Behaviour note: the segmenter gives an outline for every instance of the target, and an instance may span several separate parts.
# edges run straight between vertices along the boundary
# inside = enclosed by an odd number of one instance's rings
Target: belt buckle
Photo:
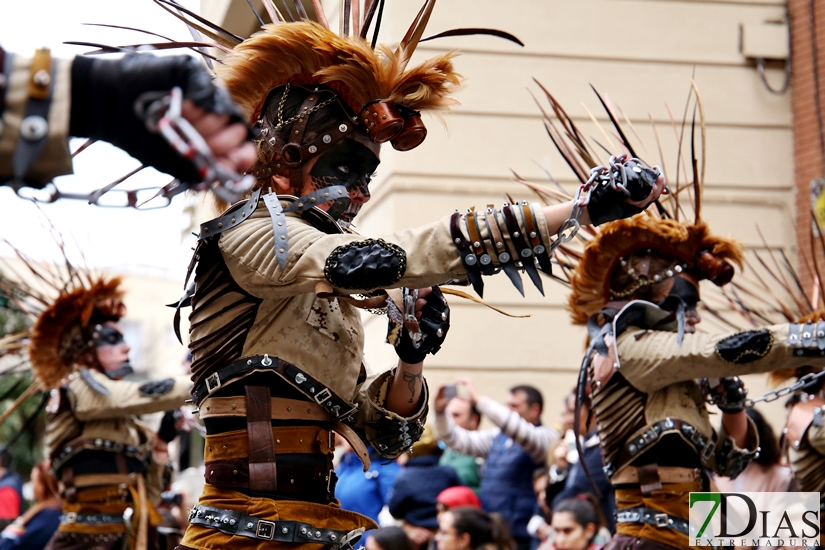
[[[207,390],[209,394],[213,393],[216,390],[221,387],[221,381],[218,373],[214,373],[206,378],[205,382]]]
[[[664,513],[658,513],[653,516],[654,521],[657,528],[663,528],[668,527],[669,523],[669,519],[668,514]]]
[[[714,442],[712,441],[706,445],[701,454],[701,459],[703,462],[707,462],[713,454],[716,446]]]
[[[264,520],[258,520],[258,525],[257,523],[255,534],[257,538],[268,540],[272,540],[274,538],[275,530],[275,522]]]
[[[62,518],[61,517],[61,522],[67,524],[72,524],[76,522],[77,520],[77,513],[75,512],[69,512],[65,514],[64,514]]]
[[[336,417],[337,418],[341,418],[346,419],[356,412],[359,408],[358,404],[354,404],[352,408],[343,413],[339,413]]]
[[[313,397],[317,404],[323,405],[323,402],[330,398],[332,396],[332,392],[326,387],[319,392]]]

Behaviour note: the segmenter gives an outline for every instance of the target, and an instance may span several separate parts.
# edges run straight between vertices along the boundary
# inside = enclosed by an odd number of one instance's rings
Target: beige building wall
[[[531,199],[529,192],[511,180],[511,169],[536,182],[549,181],[538,165],[548,168],[573,193],[575,179],[548,139],[530,92],[541,93],[531,79],[537,78],[553,93],[588,136],[602,140],[581,102],[604,124],[607,120],[588,84],[593,85],[626,113],[641,138],[640,152],[649,163],[663,163],[671,182],[675,179],[677,141],[670,117],[681,120],[692,76],[701,92],[707,119],[708,150],[704,216],[716,232],[736,237],[749,246],[762,246],[755,226],[760,226],[770,245],[795,250],[793,215],[793,149],[790,95],[772,95],[760,81],[755,68],[739,51],[739,24],[758,24],[784,16],[784,2],[765,0],[525,0],[511,3],[492,0],[441,0],[430,19],[428,34],[456,27],[486,26],[507,30],[525,41],[524,49],[492,37],[453,38],[421,44],[413,61],[454,48],[462,51],[455,64],[467,80],[457,96],[462,105],[445,118],[446,129],[435,119],[428,120],[429,136],[422,146],[403,155],[385,146],[371,200],[357,220],[358,231],[373,236],[433,221],[458,209],[503,202],[507,193],[517,199]],[[453,325],[443,351],[426,362],[431,388],[460,377],[471,377],[482,392],[502,401],[509,386],[527,382],[538,386],[545,393],[545,422],[555,423],[563,396],[574,386],[585,337],[584,330],[571,326],[563,305],[567,289],[546,279],[544,298],[525,280],[527,299],[523,299],[504,276],[486,279],[485,300],[512,313],[532,315],[527,319],[508,318],[463,300],[452,299]],[[231,31],[247,35],[256,24],[245,0],[202,2],[206,17],[224,16]],[[395,42],[402,37],[421,2],[389,0],[380,34],[383,42]],[[364,319],[368,334],[366,354],[372,365],[386,367],[395,362],[393,351],[384,343],[386,319],[370,316]],[[775,427],[785,420],[779,404],[765,409]],[[760,376],[748,380],[751,396],[760,395],[766,386]],[[658,154],[649,118],[656,123],[665,153],[662,160]],[[332,24],[337,24],[338,2],[324,2]],[[768,71],[769,80],[781,80],[780,72]]]

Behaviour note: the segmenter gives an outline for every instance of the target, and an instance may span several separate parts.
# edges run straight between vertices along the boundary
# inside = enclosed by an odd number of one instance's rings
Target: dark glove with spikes
[[[622,156],[611,158],[609,169],[597,178],[596,186],[593,188],[587,208],[592,224],[597,226],[607,222],[630,217],[643,211],[643,209],[628,203],[626,199],[636,202],[642,201],[648,197],[653,189],[660,174],[656,169],[647,166],[637,159]]]
[[[702,386],[712,402],[724,413],[737,413],[744,410],[748,391],[739,377],[728,377],[709,381],[708,379],[702,379]]]
[[[128,55],[120,59],[95,59],[78,55],[72,64],[70,132],[71,136],[92,138],[108,142],[122,149],[145,164],[172,175],[185,183],[199,183],[201,179],[192,163],[174,151],[160,134],[150,131],[144,119],[146,106],[165,96],[175,87],[182,88],[183,96],[211,114],[229,115],[233,122],[241,121],[241,113],[231,100],[226,90],[215,85],[210,74],[198,60],[189,56],[170,56],[158,57],[146,53]]]
[[[408,330],[402,329],[400,339],[395,349],[398,356],[403,362],[411,364],[422,362],[428,354],[436,354],[445,340],[450,326],[450,309],[444,296],[438,287],[432,287],[432,292],[427,296],[419,324],[421,334],[417,348]]]

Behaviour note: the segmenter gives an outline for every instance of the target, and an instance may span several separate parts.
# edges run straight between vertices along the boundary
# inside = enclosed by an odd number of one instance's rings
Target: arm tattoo
[[[408,403],[413,403],[415,394],[416,386],[416,381],[422,381],[422,373],[415,374],[407,372],[403,372],[403,379],[407,384],[411,392],[411,396]]]

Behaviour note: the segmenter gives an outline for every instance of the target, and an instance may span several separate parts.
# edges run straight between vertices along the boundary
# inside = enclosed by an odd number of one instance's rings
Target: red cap
[[[468,506],[481,509],[481,504],[479,499],[475,492],[468,487],[462,486],[455,486],[444,490],[437,496],[437,502],[443,504],[449,508]]]

